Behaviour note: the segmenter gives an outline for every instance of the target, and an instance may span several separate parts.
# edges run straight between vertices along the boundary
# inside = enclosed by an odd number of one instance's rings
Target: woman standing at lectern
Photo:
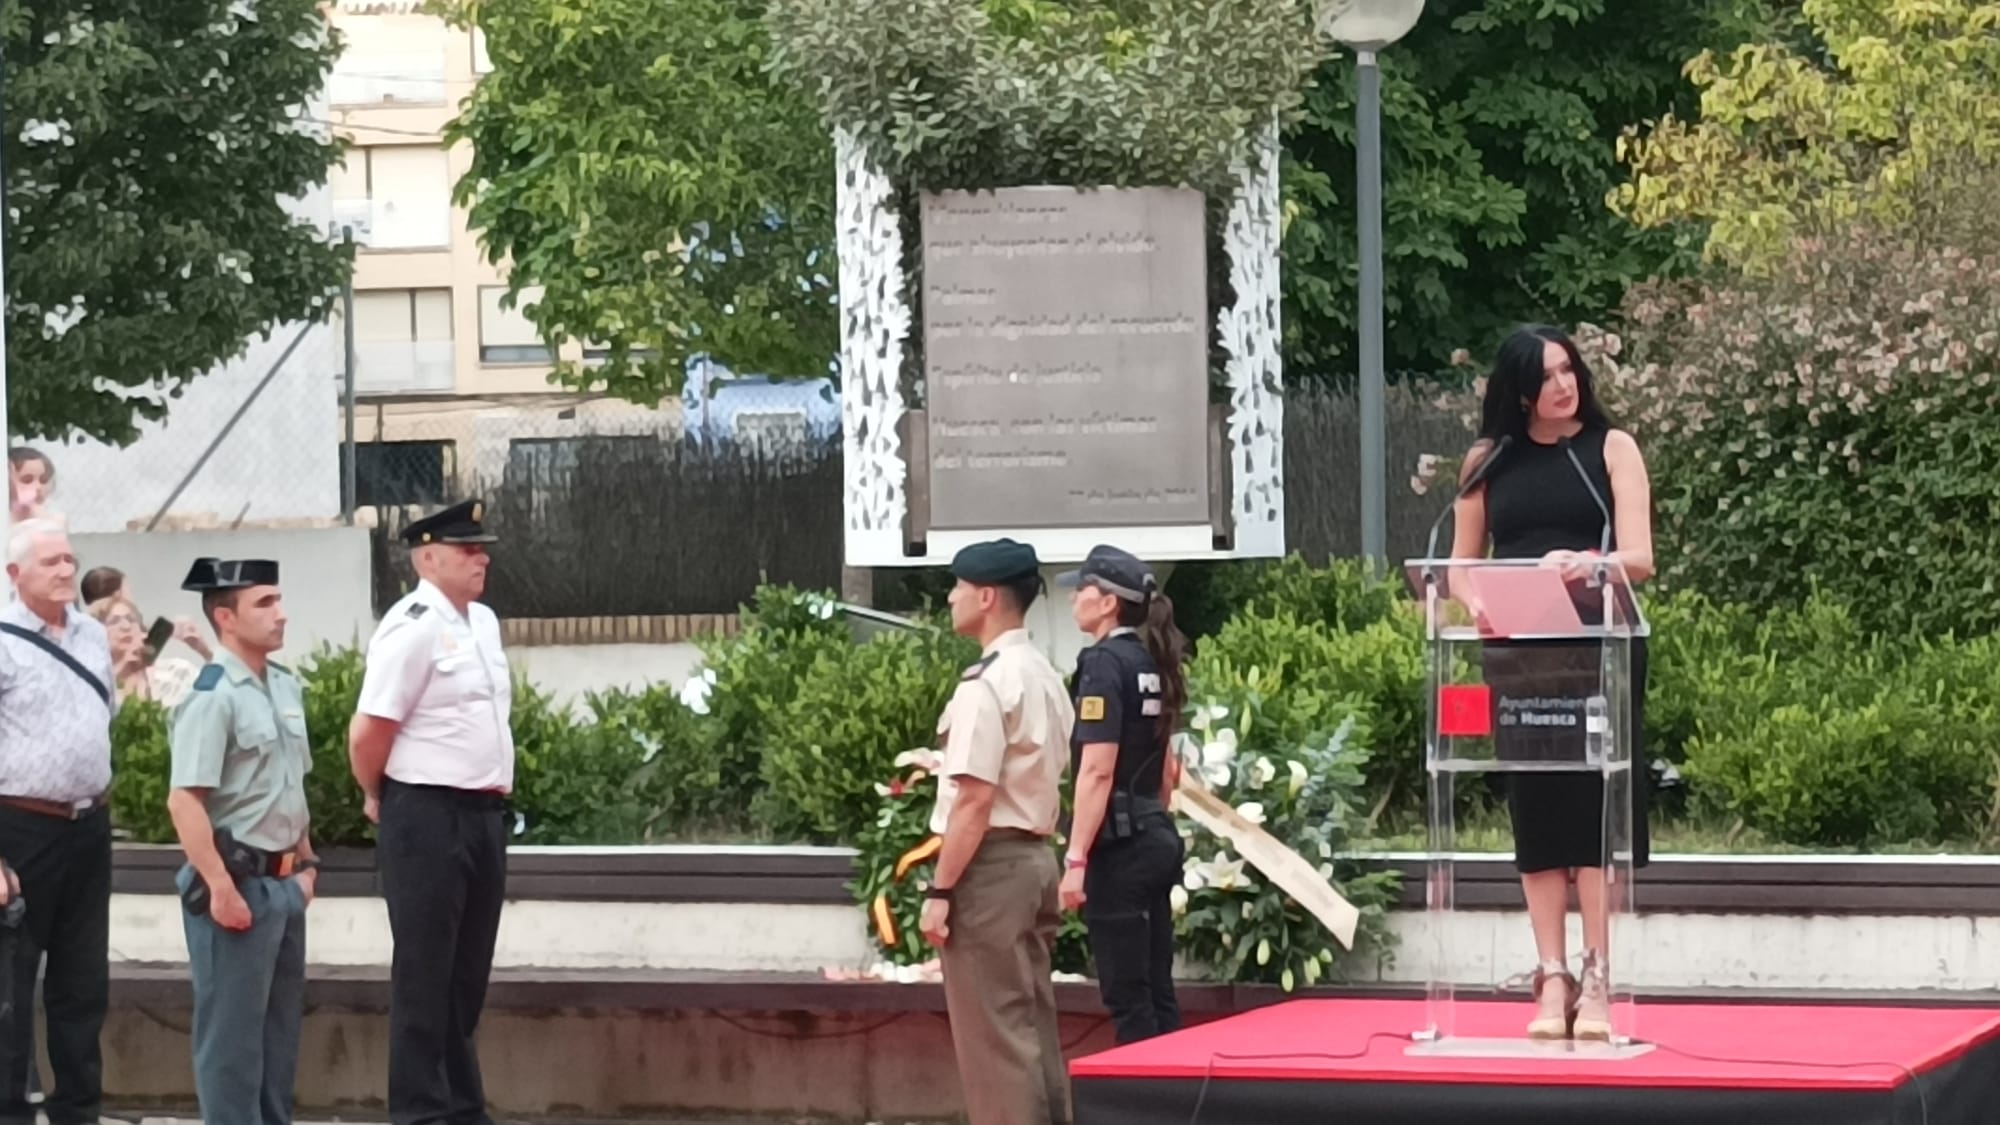
[[[1633,583],[1654,573],[1648,474],[1633,436],[1614,427],[1595,395],[1592,375],[1569,337],[1553,327],[1529,327],[1517,331],[1502,345],[1484,394],[1479,438],[1465,458],[1461,479],[1470,479],[1488,456],[1500,450],[1484,481],[1456,502],[1453,556],[1471,559],[1495,558],[1537,558],[1564,567],[1566,577],[1579,582],[1602,544],[1607,521],[1597,496],[1609,510],[1611,553]],[[1527,1030],[1536,1039],[1608,1039],[1611,1035],[1608,967],[1609,925],[1602,818],[1603,780],[1596,772],[1513,773],[1505,777],[1516,855],[1539,960],[1532,980],[1537,1011]],[[1639,752],[1646,680],[1645,640],[1631,641],[1632,843],[1634,867],[1646,865],[1649,853],[1644,756]],[[1582,917],[1584,946],[1580,981],[1567,970],[1566,920],[1572,876]],[[1518,671],[1532,671],[1530,653],[1506,653]]]

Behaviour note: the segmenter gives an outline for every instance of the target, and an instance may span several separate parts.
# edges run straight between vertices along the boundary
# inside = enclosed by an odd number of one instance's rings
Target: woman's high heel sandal
[[[1568,1038],[1579,990],[1577,982],[1561,961],[1545,961],[1534,970],[1533,989],[1537,1004],[1537,1014],[1527,1027],[1529,1038],[1536,1040],[1563,1040]]]
[[[1601,954],[1595,951],[1587,951],[1584,958],[1581,985],[1581,994],[1577,1002],[1572,1033],[1575,1039],[1608,1042],[1612,1034],[1608,974],[1608,968]]]

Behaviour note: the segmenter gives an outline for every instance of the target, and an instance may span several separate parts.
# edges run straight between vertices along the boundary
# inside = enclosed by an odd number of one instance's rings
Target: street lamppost
[[[1359,359],[1361,538],[1363,555],[1379,568],[1387,565],[1386,435],[1383,333],[1381,119],[1381,80],[1376,53],[1401,39],[1417,23],[1425,0],[1327,0],[1317,14],[1322,34],[1356,51],[1357,85],[1359,276]]]

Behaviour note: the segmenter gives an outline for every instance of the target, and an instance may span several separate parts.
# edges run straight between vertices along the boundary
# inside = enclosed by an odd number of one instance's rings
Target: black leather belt
[[[104,795],[81,802],[62,802],[36,798],[0,795],[0,804],[49,817],[73,821],[78,820],[105,807],[108,802]]]

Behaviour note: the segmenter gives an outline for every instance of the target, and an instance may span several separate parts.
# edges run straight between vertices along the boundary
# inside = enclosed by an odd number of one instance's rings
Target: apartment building
[[[337,0],[327,11],[347,44],[327,86],[330,121],[351,144],[346,161],[329,179],[334,223],[365,231],[355,272],[357,492],[361,503],[420,503],[434,498],[452,481],[468,486],[495,480],[512,464],[562,458],[564,442],[586,434],[667,435],[679,432],[679,403],[653,409],[563,392],[548,382],[553,359],[584,359],[577,343],[553,357],[525,315],[504,305],[506,274],[484,259],[464,210],[452,205],[452,188],[470,165],[470,150],[445,146],[441,133],[489,66],[481,36],[426,13],[422,0]]]

